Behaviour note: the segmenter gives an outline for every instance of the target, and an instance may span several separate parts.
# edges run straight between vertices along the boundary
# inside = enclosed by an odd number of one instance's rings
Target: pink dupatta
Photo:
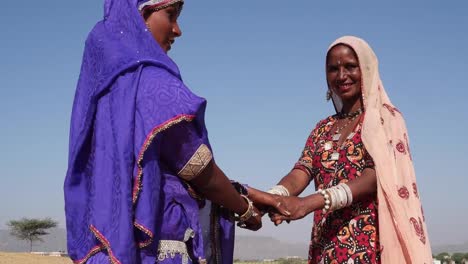
[[[362,131],[362,139],[366,148],[374,160],[378,184],[377,188],[378,202],[379,236],[382,249],[381,256],[382,263],[404,263],[427,264],[432,263],[432,254],[426,228],[423,211],[416,184],[416,179],[409,147],[408,135],[404,119],[399,110],[393,106],[386,93],[379,74],[377,57],[371,48],[364,40],[350,36],[345,36],[332,43],[329,50],[337,44],[344,44],[352,48],[357,55],[362,73],[362,91],[365,113]],[[336,110],[340,112],[342,105],[337,95],[332,95]]]

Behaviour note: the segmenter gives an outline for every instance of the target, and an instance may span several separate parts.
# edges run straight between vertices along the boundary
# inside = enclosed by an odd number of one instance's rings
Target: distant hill
[[[247,260],[262,259],[274,259],[289,256],[298,256],[306,259],[308,252],[308,244],[304,243],[290,243],[278,240],[272,237],[250,236],[240,235],[236,237],[235,251],[234,256],[237,259]],[[36,242],[33,246],[33,251],[66,251],[66,231],[61,228],[50,229],[50,234],[43,237],[45,242]],[[14,237],[10,236],[8,230],[0,230],[0,252],[25,252],[29,251],[29,242],[25,241],[19,241]],[[463,244],[453,245],[443,245],[433,246],[433,254],[444,252],[454,253],[455,252],[468,252],[468,242]]]
[[[289,243],[280,241],[271,237],[249,236],[236,236],[235,243],[235,247],[234,258],[244,260],[267,259],[276,259],[289,256],[298,256],[302,258],[307,258],[308,252],[308,244],[304,243]]]

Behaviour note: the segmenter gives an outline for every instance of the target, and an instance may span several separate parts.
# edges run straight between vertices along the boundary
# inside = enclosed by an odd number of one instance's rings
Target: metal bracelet
[[[254,214],[254,210],[253,203],[247,196],[243,195],[240,196],[246,200],[248,204],[248,208],[247,208],[246,212],[239,216],[235,216],[235,220],[239,222],[244,222],[251,218]]]

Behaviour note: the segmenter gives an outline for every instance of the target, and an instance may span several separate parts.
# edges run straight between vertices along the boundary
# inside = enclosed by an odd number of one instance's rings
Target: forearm
[[[351,181],[347,182],[347,184],[350,188],[353,196],[353,201],[358,201],[373,195],[377,192],[377,179],[376,174],[374,169],[366,168],[361,174],[361,176]]]
[[[269,204],[268,202],[272,199],[269,199],[270,194],[260,190],[254,188],[249,186],[248,188],[247,186],[248,194],[249,198],[250,198],[256,203],[265,204]]]
[[[276,207],[285,209],[284,210],[287,214],[281,213],[283,214],[274,213],[270,216],[272,220],[276,225],[280,224],[283,220],[294,220],[302,218],[314,211],[323,209],[326,211],[333,210],[337,210],[350,205],[353,201],[357,201],[368,197],[375,194],[377,187],[377,181],[374,169],[365,169],[361,175],[361,176],[354,180],[350,181],[343,185],[334,186],[313,194],[301,198],[294,196],[287,197],[281,196],[276,196]],[[345,189],[347,185],[350,189]]]
[[[324,210],[337,210],[349,206],[353,203],[360,200],[364,199],[368,199],[374,197],[377,189],[377,181],[374,169],[365,169],[359,177],[346,183],[341,183],[336,186],[319,191],[325,202],[323,206]]]
[[[278,184],[278,185],[282,185],[286,188],[287,188],[291,196],[298,196],[308,185],[310,181],[310,178],[308,174],[301,170],[297,169],[293,169],[292,171],[282,178]]]
[[[306,212],[306,214],[308,214],[316,210],[321,210],[325,205],[325,200],[322,195],[318,194],[319,193],[314,193],[303,198],[304,207]]]
[[[226,208],[238,214],[242,214],[247,211],[248,205],[246,202],[233,187],[230,181],[214,161],[211,161],[209,165],[195,178],[191,182],[194,186],[195,189],[205,197],[210,200],[214,203],[221,205]]]
[[[353,201],[358,201],[368,197],[375,194],[377,190],[377,181],[374,169],[365,169],[362,173],[360,177],[346,183],[350,187],[353,197]],[[325,200],[323,195],[316,193],[302,198],[304,210],[307,214],[313,211],[323,209],[325,206]]]
[[[276,225],[280,224],[284,220],[295,220],[300,219],[304,217],[317,210],[321,210],[325,204],[325,198],[320,194],[316,193],[305,197],[288,196],[290,197],[278,196],[277,199],[277,208],[282,209],[281,213],[274,212],[270,212],[270,218]]]

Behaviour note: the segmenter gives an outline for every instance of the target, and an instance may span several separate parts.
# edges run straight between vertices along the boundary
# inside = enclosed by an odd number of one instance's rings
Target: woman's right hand
[[[281,196],[277,198],[278,205],[285,209],[290,215],[279,214],[278,212],[272,212],[269,214],[271,221],[277,225],[281,224],[284,220],[288,220],[287,221],[300,219],[306,216],[309,212],[303,198],[293,196],[285,197]]]
[[[277,201],[279,202],[279,206],[289,213],[288,215],[283,213],[279,214],[275,212],[269,214],[271,221],[277,225],[281,224],[284,220],[288,221],[301,219],[303,218],[312,212],[323,207],[324,205],[324,201],[323,197],[319,194],[313,194],[306,197],[299,197],[291,196],[287,197],[281,196],[277,197]]]

